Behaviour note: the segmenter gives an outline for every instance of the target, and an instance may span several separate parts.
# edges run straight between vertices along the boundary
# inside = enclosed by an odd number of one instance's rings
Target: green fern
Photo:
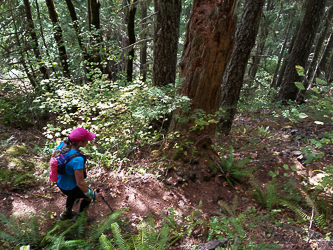
[[[265,184],[266,188],[266,190],[263,189],[263,188],[257,179],[252,175],[250,175],[249,178],[249,182],[252,186],[252,190],[249,190],[248,193],[250,193],[257,201],[259,205],[263,207],[268,209],[270,211],[274,206],[278,204],[278,200],[280,195],[278,191],[279,190],[278,185],[279,185],[276,181],[275,179]]]
[[[123,250],[129,250],[130,248],[126,245],[125,240],[124,240],[122,235],[121,234],[121,230],[120,232],[119,226],[117,222],[115,222],[111,224],[111,227],[113,235],[114,235],[115,241],[120,249]]]
[[[160,250],[167,249],[168,245],[169,238],[170,228],[167,224],[162,225],[162,226],[159,230],[154,219],[151,215],[148,215],[147,219],[141,222],[138,226],[139,230],[138,235],[139,236],[134,239],[134,244],[136,248],[136,249],[145,250],[154,250],[158,249]]]
[[[244,167],[250,160],[249,156],[241,160],[235,160],[234,157],[234,148],[230,147],[229,151],[229,155],[226,159],[223,154],[220,158],[223,171],[219,168],[221,167],[215,165],[218,171],[222,173],[222,174],[226,179],[228,183],[232,186],[234,186],[234,183],[238,181],[242,178],[244,177],[248,177],[249,175],[255,171],[255,169],[244,168]]]
[[[103,250],[114,250],[115,248],[114,246],[107,238],[103,233],[99,238],[99,242]]]
[[[3,240],[11,244],[16,245],[23,245],[38,246],[39,242],[41,238],[41,235],[39,231],[39,227],[43,220],[43,216],[37,216],[32,213],[27,213],[20,216],[14,214],[8,219],[4,214],[0,213],[0,220],[5,227],[7,232],[3,231],[0,232],[0,235]]]
[[[123,208],[116,211],[115,211],[110,215],[108,214],[102,217],[101,220],[100,220],[93,224],[91,230],[87,233],[87,237],[94,241],[98,239],[102,233],[111,228],[111,224],[114,222],[115,222],[122,216],[124,212],[128,210],[127,208]],[[100,224],[100,221],[104,219],[106,216],[107,218]]]
[[[297,216],[302,218],[303,219],[309,221],[311,217],[306,214],[303,210],[301,206],[294,202],[282,199],[279,200],[279,201],[282,205],[287,207],[294,212]]]
[[[231,205],[228,205],[225,201],[221,200],[220,199],[219,204],[221,204],[222,207],[230,216],[237,217],[236,212],[236,211],[238,204],[238,196],[236,195],[233,199],[233,201]]]

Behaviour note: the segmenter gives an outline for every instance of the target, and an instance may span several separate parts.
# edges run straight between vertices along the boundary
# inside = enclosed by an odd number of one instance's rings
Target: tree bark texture
[[[263,17],[262,18],[262,21],[259,33],[258,39],[258,43],[256,49],[255,55],[256,55],[253,59],[253,66],[251,66],[250,71],[250,77],[253,79],[255,79],[256,74],[258,70],[261,58],[260,55],[263,55],[265,47],[266,40],[268,35],[268,24],[266,20],[266,17],[262,16],[262,14],[262,12],[256,14]],[[269,11],[273,9],[274,7],[274,1],[269,0],[267,3],[267,5],[266,10]]]
[[[147,77],[147,72],[148,68],[147,61],[147,43],[148,42],[144,41],[142,43],[141,41],[140,52],[140,69],[141,81],[144,82],[146,81]],[[141,40],[145,40],[147,38],[146,33],[147,27],[148,27],[146,19],[147,15],[147,11],[148,5],[147,7],[145,2],[141,3],[141,23],[143,20],[140,37]]]
[[[154,0],[155,12],[157,11],[156,18],[154,29],[154,37],[153,56],[154,60],[153,65],[153,86],[164,86],[171,83],[175,83],[176,72],[177,66],[177,59],[178,43],[180,22],[181,6],[181,0]]]
[[[213,0],[206,1],[194,0],[192,12],[190,19],[187,25],[184,47],[180,64],[180,79],[184,78],[182,85],[181,94],[185,95],[192,99],[192,103],[191,107],[192,111],[198,109],[202,110],[207,114],[215,114],[219,106],[221,91],[221,86],[223,75],[232,52],[236,22],[235,8],[236,0],[211,1]],[[212,123],[211,125],[205,126],[203,130],[198,130],[193,136],[195,137],[202,136],[215,137],[216,124]],[[173,129],[189,131],[189,129],[194,123],[193,119],[186,123],[180,123],[174,118],[172,123]],[[180,110],[176,112],[181,115],[188,115]]]
[[[85,48],[81,38],[82,34],[81,35],[81,30],[79,25],[78,20],[76,13],[75,8],[72,2],[72,0],[66,0],[66,2],[70,15],[73,25],[74,30],[75,30],[78,41],[79,46],[83,54],[85,60],[89,60],[89,56]]]
[[[296,26],[294,30],[294,34],[291,39],[290,44],[288,48],[287,53],[284,57],[284,59],[281,67],[279,71],[278,80],[277,78],[276,86],[277,88],[281,86],[283,78],[284,73],[287,65],[290,58],[291,53],[297,37],[298,31],[300,26],[300,22],[298,21],[297,20]]]
[[[43,79],[47,79],[48,77],[47,70],[45,66],[43,65],[41,56],[38,45],[38,39],[37,34],[36,34],[34,25],[31,12],[31,8],[29,0],[24,0],[25,11],[27,19],[29,32],[32,40],[32,45],[33,51],[40,68],[40,70],[43,76]]]
[[[92,72],[97,72],[93,70],[95,69],[99,69],[101,74],[103,71],[103,66],[101,62],[101,55],[100,51],[102,44],[102,40],[99,29],[100,29],[100,5],[101,7],[99,0],[90,0],[90,8],[91,14],[90,12],[91,21],[90,19],[91,26],[93,29],[94,35],[94,39],[91,41],[92,55],[90,58],[90,62],[92,63],[91,68],[92,68]]]
[[[21,53],[18,53],[20,57],[20,61],[29,80],[31,85],[35,88],[37,87],[36,82],[36,80],[33,74],[29,70],[28,66],[26,63],[23,53],[25,51],[20,52]],[[18,47],[23,47],[19,36],[19,32],[16,23],[16,19],[14,18],[12,20],[14,28],[14,32],[16,43]],[[13,12],[13,9],[10,9],[11,15],[13,17],[14,17]],[[25,50],[25,48],[23,49]]]
[[[331,6],[327,11],[325,16],[324,17],[323,23],[319,37],[315,47],[315,49],[312,60],[308,67],[306,71],[306,75],[303,81],[303,86],[307,89],[309,85],[310,79],[313,75],[314,69],[320,55],[320,51],[321,51],[324,44],[325,38],[327,38],[327,34],[329,30],[330,24],[332,20],[333,14],[333,6]]]
[[[133,0],[133,2],[130,7],[128,13],[127,26],[127,30],[129,45],[131,45],[135,43],[136,42],[135,33],[135,20],[136,8],[136,4],[137,0]],[[133,74],[133,66],[135,53],[134,46],[131,46],[128,52],[127,67],[126,66],[127,76],[127,80],[128,82],[132,82]]]
[[[319,65],[320,72],[326,72],[328,67],[327,67],[329,63],[331,56],[332,58],[333,52],[333,39],[332,35],[333,31],[333,26],[331,29],[331,33],[326,45],[325,49],[322,55],[322,58]],[[318,73],[317,76],[319,75]]]
[[[261,13],[265,0],[246,0],[244,4],[243,10],[240,22],[237,28],[235,39],[235,43],[231,57],[224,75],[221,90],[221,105],[223,114],[220,118],[219,125],[221,131],[225,134],[229,134],[236,111],[242,85],[243,85],[243,79],[249,56],[254,45],[258,31],[260,20],[260,15],[257,13]]]
[[[301,80],[298,75],[295,67],[299,65],[305,68],[311,48],[313,44],[316,33],[319,26],[321,14],[324,9],[326,0],[316,1],[318,0],[309,0],[303,20],[294,46],[284,74],[283,81],[280,90],[278,94],[277,100],[287,101],[288,100],[296,100],[298,92],[298,88],[294,83]]]
[[[68,61],[67,54],[62,34],[62,28],[61,28],[57,12],[56,13],[55,5],[53,0],[46,0],[46,4],[48,8],[50,18],[53,24],[54,31],[54,37],[58,46],[59,58],[60,62],[60,66],[62,66],[63,70],[64,77],[70,77],[70,73]]]
[[[39,8],[38,0],[35,0],[35,4],[37,13],[37,18],[40,28],[40,32],[43,43],[44,49],[45,47],[45,52],[47,56],[47,58],[50,58],[50,56],[46,42],[45,36],[44,35],[42,23],[41,16]],[[53,64],[51,67],[55,77],[57,77],[57,72],[54,67]]]
[[[273,88],[277,89],[277,84],[276,86],[277,78],[280,66],[283,56],[287,43],[287,42],[289,39],[289,35],[292,24],[292,19],[288,24],[287,29],[286,36],[284,41],[281,47],[277,63],[277,65],[276,65],[273,77],[270,87]]]

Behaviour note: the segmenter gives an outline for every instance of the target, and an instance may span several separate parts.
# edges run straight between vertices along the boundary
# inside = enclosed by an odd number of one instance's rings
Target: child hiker
[[[75,200],[78,199],[83,198],[80,205],[80,214],[86,208],[88,207],[92,200],[94,201],[98,198],[102,198],[102,194],[95,191],[90,190],[87,186],[84,180],[86,172],[85,171],[85,157],[81,155],[74,158],[66,164],[65,169],[65,175],[59,174],[58,177],[57,185],[63,193],[67,196],[66,207],[65,211],[60,214],[60,220],[72,219],[78,212],[72,210]],[[80,152],[79,148],[87,146],[88,141],[92,141],[95,137],[95,134],[90,132],[83,128],[75,128],[70,134],[56,149],[52,156],[53,157],[60,153],[68,155],[76,154]]]

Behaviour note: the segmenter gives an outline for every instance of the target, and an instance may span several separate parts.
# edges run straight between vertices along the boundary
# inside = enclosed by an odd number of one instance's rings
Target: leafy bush
[[[177,95],[175,87],[171,85],[162,88],[150,87],[140,82],[127,86],[121,82],[115,82],[115,83],[98,80],[80,86],[70,82],[65,79],[61,81],[53,80],[44,81],[44,85],[52,87],[52,92],[47,92],[33,101],[38,104],[39,108],[48,110],[56,116],[55,123],[47,125],[45,134],[49,139],[53,139],[67,136],[74,127],[80,126],[96,133],[99,146],[92,148],[88,148],[88,152],[94,153],[97,158],[95,163],[110,166],[121,160],[118,158],[126,158],[127,154],[134,148],[160,138],[158,132],[151,131],[150,121],[162,118],[177,108],[185,105],[189,102],[188,98]]]
[[[23,129],[33,125],[37,123],[40,114],[39,110],[33,108],[34,91],[28,89],[24,83],[19,83],[9,82],[1,83],[0,81],[0,118],[1,116],[0,123],[2,124],[11,126]]]

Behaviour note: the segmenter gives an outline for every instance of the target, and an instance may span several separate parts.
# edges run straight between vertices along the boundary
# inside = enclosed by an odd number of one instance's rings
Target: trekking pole
[[[110,209],[113,213],[114,212],[112,208],[110,206],[106,201],[103,196],[102,199],[105,203]],[[101,191],[98,189],[95,191],[98,193]]]

